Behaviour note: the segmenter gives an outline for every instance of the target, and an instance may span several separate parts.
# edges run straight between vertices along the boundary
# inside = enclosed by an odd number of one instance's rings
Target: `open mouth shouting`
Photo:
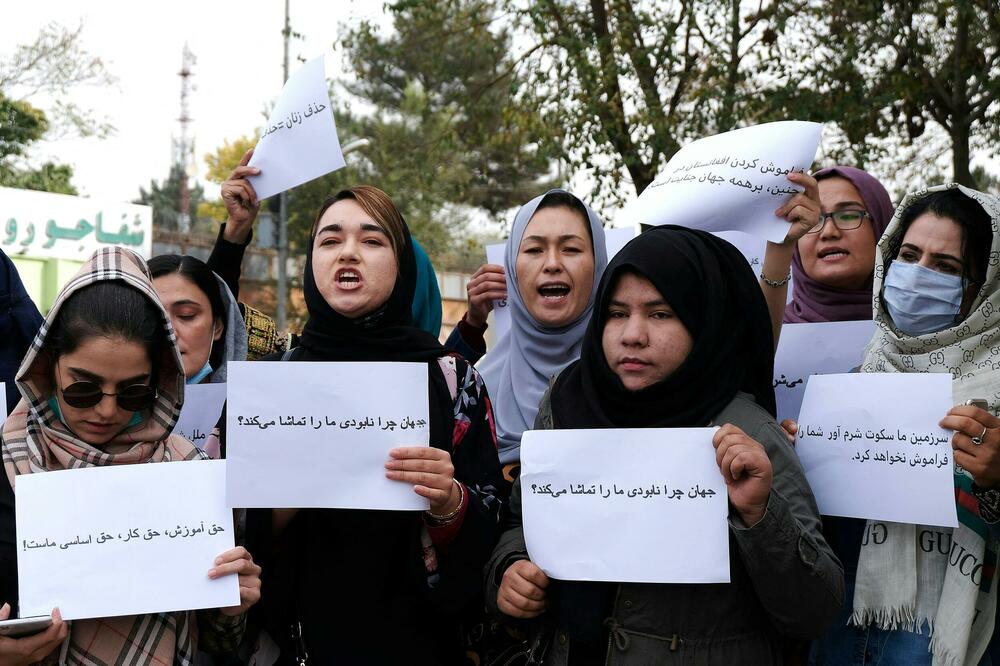
[[[546,304],[558,305],[563,303],[568,299],[571,289],[567,283],[560,281],[547,281],[538,286],[538,292],[542,298],[542,302]]]
[[[344,290],[348,291],[357,289],[361,287],[363,282],[361,274],[355,269],[345,268],[337,271],[335,275],[335,282],[338,288]]]

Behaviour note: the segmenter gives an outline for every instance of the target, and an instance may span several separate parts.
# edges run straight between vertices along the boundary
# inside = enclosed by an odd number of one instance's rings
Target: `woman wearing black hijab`
[[[774,418],[772,337],[765,302],[749,268],[735,247],[705,232],[669,226],[649,230],[628,244],[609,265],[601,281],[593,317],[586,334],[580,359],[560,374],[540,407],[536,428],[620,428],[721,426],[713,441],[729,495],[731,583],[679,585],[589,583],[551,580],[528,559],[521,524],[520,485],[516,483],[511,501],[511,520],[488,566],[487,599],[496,612],[510,617],[527,618],[544,615],[555,640],[542,641],[545,664],[736,664],[782,664],[786,641],[817,636],[837,614],[843,593],[843,572],[823,539],[815,501],[792,449]],[[683,547],[684,534],[677,534],[677,547]]]
[[[465,654],[460,636],[460,620],[481,606],[482,569],[498,536],[501,478],[489,401],[480,375],[461,358],[449,355],[434,337],[412,325],[411,308],[416,281],[415,258],[408,229],[392,201],[378,189],[362,185],[329,198],[317,215],[304,272],[304,293],[309,316],[298,347],[276,358],[294,361],[404,361],[428,363],[429,382],[430,447],[400,447],[386,464],[386,477],[407,484],[431,502],[428,512],[301,509],[248,512],[250,549],[268,562],[262,588],[265,618],[257,617],[283,647],[283,662],[309,654],[309,664],[461,664]],[[289,626],[301,627],[301,635],[290,641]]]

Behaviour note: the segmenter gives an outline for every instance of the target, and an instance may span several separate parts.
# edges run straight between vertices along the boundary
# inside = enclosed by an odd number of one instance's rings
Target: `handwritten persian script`
[[[787,180],[788,173],[806,171],[812,164],[820,139],[822,126],[815,122],[783,121],[743,128],[697,140],[685,146],[675,154],[653,182],[617,215],[629,223],[653,225],[675,224],[710,231],[740,230],[775,242],[783,241],[790,225],[775,215],[775,210],[791,197],[804,189]]]
[[[570,580],[664,583],[729,583],[728,494],[715,460],[714,428],[685,429],[631,429],[526,431],[521,448],[521,486],[523,530],[530,559],[551,577]],[[684,549],[672,548],[676,534],[684,534]],[[655,552],[655,557],[636,556]]]

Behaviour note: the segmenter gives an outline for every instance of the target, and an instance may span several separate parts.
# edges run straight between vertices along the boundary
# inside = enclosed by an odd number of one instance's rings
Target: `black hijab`
[[[600,283],[593,316],[583,341],[581,358],[560,374],[551,395],[555,428],[666,427],[695,427],[707,425],[741,390],[751,394],[759,405],[774,415],[772,327],[764,298],[746,260],[733,245],[706,232],[668,225],[647,230],[626,245],[610,263]],[[688,357],[674,373],[656,384],[634,392],[627,390],[606,362],[602,341],[609,301],[621,275],[631,271],[648,279],[664,297],[691,335],[694,345]]]
[[[3,407],[5,415],[12,411],[21,397],[14,381],[15,376],[24,357],[43,321],[42,317],[34,303],[30,300],[12,260],[0,250],[0,382],[6,383],[6,403]]]
[[[447,353],[436,337],[412,325],[412,307],[417,279],[416,259],[409,230],[404,221],[404,245],[398,256],[398,275],[393,289],[387,301],[376,311],[356,320],[350,319],[336,312],[326,301],[319,291],[314,278],[312,262],[315,232],[310,239],[303,279],[305,300],[309,316],[300,339],[300,345],[311,352],[317,360],[332,361],[431,361]]]

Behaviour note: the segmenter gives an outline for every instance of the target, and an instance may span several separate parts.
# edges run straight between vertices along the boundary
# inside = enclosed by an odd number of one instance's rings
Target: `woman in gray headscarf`
[[[597,284],[607,264],[605,237],[601,218],[577,197],[564,190],[554,189],[528,202],[517,213],[505,251],[504,272],[508,280],[507,298],[511,315],[511,328],[478,366],[493,402],[501,463],[508,478],[510,468],[518,463],[521,434],[533,426],[539,403],[552,377],[579,356],[581,342],[593,308]]]

